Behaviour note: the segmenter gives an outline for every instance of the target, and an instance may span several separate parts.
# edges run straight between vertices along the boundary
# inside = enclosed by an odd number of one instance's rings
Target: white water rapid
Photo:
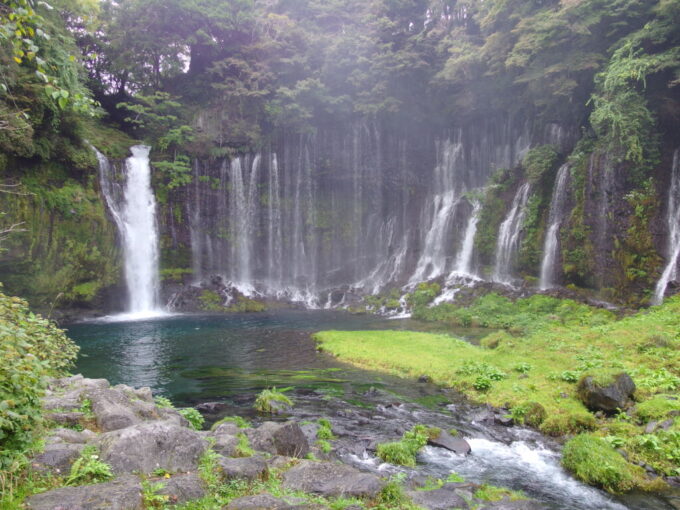
[[[680,148],[674,154],[672,166],[671,187],[670,185],[667,217],[668,233],[668,246],[667,251],[668,255],[667,264],[656,286],[653,301],[654,304],[661,304],[669,282],[678,278],[678,263],[680,256]]]
[[[499,231],[496,250],[496,259],[493,276],[494,281],[508,284],[512,284],[512,265],[514,258],[519,246],[521,231],[526,213],[526,206],[529,196],[530,187],[529,183],[524,183],[517,191],[510,211],[501,225]]]
[[[549,215],[549,226],[544,243],[539,286],[540,290],[547,290],[555,285],[559,243],[559,232],[566,213],[567,192],[568,190],[567,186],[570,174],[570,168],[569,164],[564,164],[559,168],[553,190]]]
[[[119,319],[137,319],[164,315],[158,304],[159,279],[158,275],[159,255],[159,241],[156,220],[156,202],[151,186],[151,173],[149,161],[150,147],[140,145],[131,148],[132,156],[125,161],[124,181],[122,185],[114,174],[114,170],[106,157],[97,152],[100,165],[100,178],[101,186],[107,205],[119,231],[123,245],[125,277],[128,295],[128,309],[126,314],[121,315]]]

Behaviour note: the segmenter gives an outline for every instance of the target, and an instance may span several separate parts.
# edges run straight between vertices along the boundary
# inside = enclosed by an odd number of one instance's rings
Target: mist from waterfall
[[[556,281],[559,244],[559,236],[560,228],[565,217],[566,211],[568,189],[568,185],[570,174],[570,164],[564,164],[559,168],[555,182],[552,195],[548,222],[549,226],[545,238],[543,249],[539,287],[542,291],[553,287]]]
[[[656,286],[653,299],[653,304],[661,304],[665,295],[669,282],[678,279],[678,262],[680,258],[680,148],[674,152],[673,159],[667,213],[668,240],[667,249],[667,264]]]

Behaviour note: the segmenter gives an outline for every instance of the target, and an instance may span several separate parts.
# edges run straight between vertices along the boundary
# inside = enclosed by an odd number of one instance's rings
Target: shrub
[[[98,452],[96,447],[90,445],[85,447],[81,453],[80,457],[75,461],[71,467],[70,475],[65,482],[65,485],[81,485],[87,483],[97,483],[107,481],[113,478],[113,473],[109,465],[99,460]]]
[[[336,439],[332,431],[332,427],[330,421],[324,418],[320,418],[317,423],[318,423],[319,427],[316,434],[318,439],[325,440],[329,440]]]
[[[194,408],[185,408],[178,411],[189,423],[191,427],[195,430],[201,430],[205,420],[199,411]]]
[[[0,292],[0,376],[0,471],[4,469],[33,441],[36,428],[42,423],[40,399],[47,385],[47,377],[61,375],[69,368],[77,356],[78,348],[62,331],[50,322],[30,312],[25,301],[14,297],[9,297]]]
[[[286,396],[283,392],[274,388],[264,390],[258,395],[254,404],[254,408],[259,411],[265,413],[275,413],[279,411],[281,407],[280,403],[284,406],[293,406],[292,400]]]
[[[582,434],[567,442],[563,451],[562,464],[579,479],[591,485],[599,486],[610,492],[617,493],[628,491],[638,486],[644,474],[644,470],[627,462],[608,442],[600,438],[587,434]]]
[[[438,436],[441,430],[436,428],[429,428],[423,425],[415,425],[413,428],[405,433],[400,441],[379,444],[377,447],[377,455],[384,461],[392,464],[413,467],[416,465],[416,455],[419,450],[427,444],[428,438]]]

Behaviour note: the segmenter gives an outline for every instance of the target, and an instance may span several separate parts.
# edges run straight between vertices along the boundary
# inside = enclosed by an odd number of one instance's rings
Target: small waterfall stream
[[[564,164],[559,168],[553,190],[549,215],[549,226],[544,243],[539,286],[540,290],[547,290],[555,285],[559,244],[559,231],[565,216],[566,211],[567,193],[568,189],[567,186],[570,174],[570,168],[569,164]]]
[[[668,255],[667,264],[656,286],[653,301],[654,304],[661,304],[663,300],[669,282],[678,278],[678,262],[680,258],[680,148],[674,152],[672,168],[671,182],[669,194],[667,220],[668,230],[668,244],[667,251]]]
[[[497,282],[509,284],[512,282],[512,264],[519,246],[520,237],[526,211],[526,206],[529,196],[530,187],[529,183],[524,183],[517,191],[513,200],[511,209],[499,229],[496,251],[496,259],[493,276],[493,280]]]
[[[476,199],[473,203],[473,208],[468,221],[464,234],[462,246],[457,256],[454,269],[454,273],[465,276],[475,276],[472,267],[474,243],[474,239],[476,235],[480,211],[481,213],[481,202]]]
[[[151,171],[149,161],[150,147],[141,145],[130,148],[132,155],[125,161],[124,185],[116,178],[114,169],[106,157],[97,152],[100,165],[100,179],[102,191],[107,205],[119,231],[123,245],[125,276],[128,295],[128,316],[144,317],[162,314],[158,304],[159,276],[159,240],[156,221],[156,202],[151,186]]]

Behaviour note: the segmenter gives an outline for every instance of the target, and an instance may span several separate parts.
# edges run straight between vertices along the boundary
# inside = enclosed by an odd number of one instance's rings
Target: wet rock
[[[471,448],[468,442],[464,439],[452,436],[452,435],[445,431],[441,431],[438,437],[433,439],[428,439],[428,444],[438,447],[444,448],[460,455],[467,455],[471,452]]]
[[[328,462],[321,462],[303,461],[283,474],[283,488],[297,490],[318,494],[329,497],[334,496],[361,497],[374,497],[383,488],[383,482],[375,475],[360,471],[350,466]]]
[[[454,491],[449,489],[443,488],[429,491],[410,491],[406,493],[413,501],[417,505],[424,508],[432,510],[446,510],[454,508],[465,510],[469,508],[468,503]]]
[[[418,382],[421,383],[430,383],[432,382],[432,378],[428,375],[422,375],[418,377]]]
[[[227,407],[226,403],[218,402],[204,402],[206,403],[201,403],[195,406],[196,409],[202,413],[207,414],[215,414]]]
[[[595,380],[592,376],[587,376],[581,379],[578,386],[578,394],[583,403],[592,411],[602,411],[609,414],[615,413],[624,408],[634,392],[636,388],[634,382],[626,372],[622,372],[613,377],[613,381],[609,384],[601,386]]]
[[[164,484],[163,488],[158,491],[158,494],[168,496],[169,498],[168,502],[172,504],[182,503],[193,500],[199,499],[205,496],[206,492],[202,481],[198,475],[194,473],[175,475],[163,482]]]
[[[207,442],[198,434],[194,431],[169,422],[156,421],[139,424],[124,429],[102,434],[99,440],[101,451],[101,459],[110,464],[114,472],[118,474],[134,472],[150,473],[159,468],[172,472],[183,472],[195,470],[200,456],[207,447]]]
[[[53,490],[30,497],[26,502],[27,508],[34,510],[143,510],[141,485],[136,476],[123,476],[110,482],[76,487],[67,487]]]
[[[310,447],[307,438],[297,423],[291,422],[279,426],[273,433],[273,441],[277,454],[292,457],[303,458],[309,453]]]
[[[263,476],[267,470],[267,465],[263,457],[257,456],[244,458],[226,458],[220,459],[219,464],[225,479],[241,479],[254,480]]]
[[[272,454],[276,454],[276,449],[274,442],[273,433],[277,430],[280,425],[274,422],[264,422],[256,429],[248,429],[245,433],[248,438],[253,449],[257,451],[270,453]]]
[[[41,472],[49,472],[58,475],[68,475],[72,464],[79,456],[85,445],[79,444],[56,443],[47,445],[44,452],[36,456],[31,462],[31,467],[35,470]]]
[[[288,503],[267,493],[263,493],[256,495],[239,498],[232,500],[226,508],[229,510],[276,510],[289,508]]]

